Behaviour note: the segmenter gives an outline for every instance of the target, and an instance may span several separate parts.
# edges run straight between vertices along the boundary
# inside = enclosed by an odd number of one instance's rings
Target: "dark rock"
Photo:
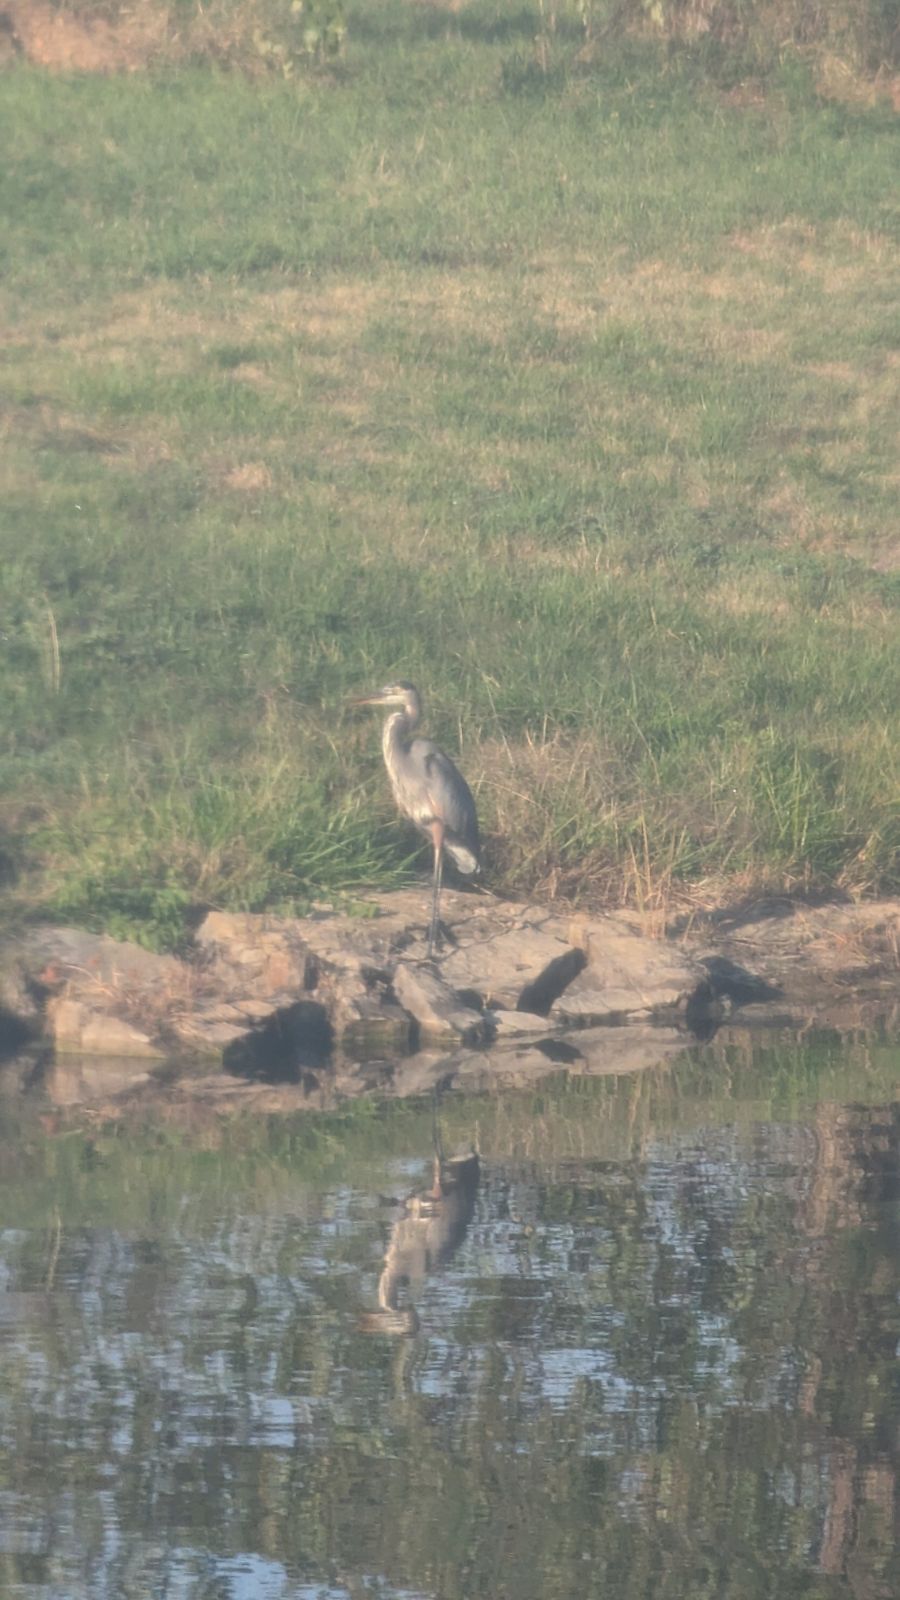
[[[465,1043],[472,1043],[486,1036],[485,1022],[481,1013],[463,1006],[452,989],[426,969],[401,961],[396,966],[393,976],[393,987],[399,1003],[415,1020],[421,1034],[428,1038],[442,1037]]]
[[[708,973],[711,989],[714,995],[725,997],[737,1006],[756,1003],[778,999],[784,991],[769,983],[763,978],[724,956],[711,955],[701,959],[701,963]]]

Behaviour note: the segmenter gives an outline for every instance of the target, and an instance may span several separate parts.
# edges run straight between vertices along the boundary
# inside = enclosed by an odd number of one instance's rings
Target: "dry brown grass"
[[[43,0],[6,0],[4,10],[10,21],[15,47],[33,64],[56,72],[107,73],[139,70],[168,51],[172,30],[170,10],[166,5],[144,5],[109,17],[97,11],[62,9]]]
[[[4,0],[2,12],[8,20],[12,49],[33,64],[51,72],[105,74],[135,72],[163,64],[175,65],[186,60],[206,59],[224,65],[239,65],[244,72],[262,74],[276,65],[257,46],[254,35],[266,36],[281,19],[269,0],[245,0],[238,6],[219,0],[206,0],[189,9],[159,0],[142,0],[138,5],[122,0],[63,0],[62,5],[43,0]]]
[[[227,471],[223,478],[224,486],[241,494],[257,494],[272,488],[272,474],[265,462],[251,461],[234,466]]]

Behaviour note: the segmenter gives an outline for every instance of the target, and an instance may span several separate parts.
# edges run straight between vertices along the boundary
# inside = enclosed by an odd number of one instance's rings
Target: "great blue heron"
[[[432,842],[434,855],[432,912],[428,937],[428,955],[432,955],[438,933],[443,850],[447,852],[460,872],[470,877],[480,871],[480,842],[475,804],[470,789],[452,760],[431,740],[414,734],[421,717],[421,700],[417,689],[409,682],[399,681],[371,694],[353,699],[352,704],[400,707],[385,719],[382,741],[384,759],[398,809]]]

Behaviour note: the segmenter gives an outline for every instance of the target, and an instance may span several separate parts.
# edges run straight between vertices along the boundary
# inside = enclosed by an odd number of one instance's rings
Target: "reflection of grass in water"
[[[388,1169],[396,1160],[421,1159],[425,1176],[432,1152],[432,1107],[430,1102],[360,1100],[333,1114],[212,1118],[188,1131],[148,1120],[47,1134],[31,1108],[6,1119],[0,1191],[6,1225],[45,1228],[59,1215],[65,1225],[111,1224],[153,1233],[173,1224],[206,1228],[229,1213],[287,1208],[304,1195],[343,1182],[371,1192],[390,1192],[397,1186]],[[762,1045],[747,1034],[734,1043],[710,1045],[675,1061],[670,1067],[616,1078],[548,1078],[537,1090],[478,1097],[448,1096],[441,1104],[440,1125],[446,1151],[475,1142],[485,1162],[522,1160],[550,1165],[639,1156],[645,1140],[668,1129],[800,1119],[818,1102],[886,1103],[900,1096],[900,1046],[881,1042],[848,1042],[834,1035]]]

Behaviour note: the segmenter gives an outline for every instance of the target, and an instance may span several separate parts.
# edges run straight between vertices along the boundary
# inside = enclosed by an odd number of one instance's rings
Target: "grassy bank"
[[[19,63],[4,76],[4,325],[2,826],[7,894],[18,905],[163,942],[176,940],[191,904],[302,905],[312,896],[393,882],[408,869],[410,842],[393,823],[373,724],[341,709],[346,695],[396,674],[416,679],[427,695],[430,728],[460,755],[484,820],[494,887],[596,901],[710,897],[758,886],[834,885],[866,891],[900,887],[896,465],[895,120],[887,107],[826,103],[793,57],[750,88],[717,77],[696,54],[638,41],[536,63],[532,12],[475,3],[459,15],[398,3],[349,10],[345,53],[329,70],[252,78],[199,65],[131,75],[52,77]]]

